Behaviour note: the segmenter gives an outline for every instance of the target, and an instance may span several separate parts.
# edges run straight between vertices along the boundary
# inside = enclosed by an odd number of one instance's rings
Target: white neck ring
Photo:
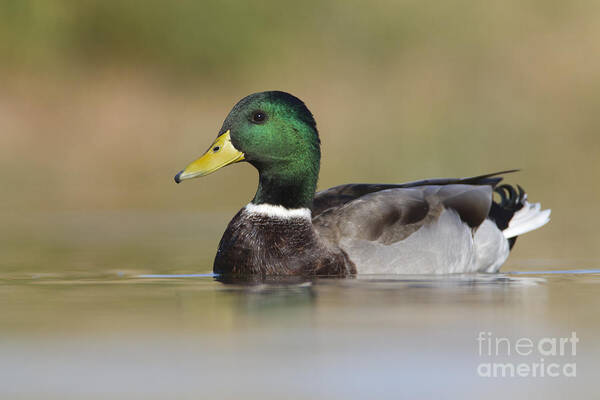
[[[299,218],[311,220],[311,213],[310,209],[306,208],[302,208],[290,209],[284,207],[280,205],[262,204],[256,204],[250,203],[245,206],[246,211],[251,214],[255,214],[266,216],[271,218],[284,219],[292,219]]]

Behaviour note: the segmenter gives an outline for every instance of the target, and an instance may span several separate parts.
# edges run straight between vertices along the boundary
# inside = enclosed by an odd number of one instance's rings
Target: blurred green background
[[[205,178],[175,186],[173,175],[207,148],[234,102],[252,92],[274,89],[289,91],[304,100],[317,119],[324,148],[319,188],[348,182],[396,182],[432,177],[466,176],[513,168],[523,169],[506,180],[523,185],[533,200],[553,209],[551,225],[520,239],[507,269],[591,266],[600,256],[597,209],[600,138],[600,2],[593,1],[463,1],[441,2],[405,1],[177,1],[45,1],[1,0],[0,5],[0,203],[0,267],[7,271],[101,270],[210,271],[215,248],[229,218],[253,196],[257,173],[247,164],[233,166]]]

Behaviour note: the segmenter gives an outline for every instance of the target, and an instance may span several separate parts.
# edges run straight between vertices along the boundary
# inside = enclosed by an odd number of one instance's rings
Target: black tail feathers
[[[496,224],[501,231],[508,227],[510,221],[516,212],[520,210],[523,206],[527,196],[524,190],[520,185],[512,186],[507,184],[503,184],[494,188],[494,192],[498,194],[501,200],[497,201],[493,201],[490,211],[489,216]],[[516,237],[508,239],[510,248],[511,250],[516,241]]]

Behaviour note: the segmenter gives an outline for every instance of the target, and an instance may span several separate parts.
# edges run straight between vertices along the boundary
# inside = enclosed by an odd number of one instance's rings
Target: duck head
[[[207,175],[227,165],[239,162],[248,162],[259,171],[259,186],[252,203],[278,205],[291,209],[296,208],[311,208],[316,187],[320,161],[320,142],[314,118],[303,102],[291,94],[279,91],[270,91],[252,94],[242,99],[235,105],[226,118],[215,140],[206,153],[189,165],[175,176],[175,181],[179,183],[184,180]]]

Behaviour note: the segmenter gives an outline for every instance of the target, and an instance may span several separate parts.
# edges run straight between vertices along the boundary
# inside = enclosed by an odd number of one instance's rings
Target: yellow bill
[[[207,175],[227,165],[244,160],[244,154],[235,148],[231,142],[230,131],[228,130],[217,138],[205,154],[190,164],[183,170],[178,173],[174,178],[176,183],[179,183],[183,180]]]

